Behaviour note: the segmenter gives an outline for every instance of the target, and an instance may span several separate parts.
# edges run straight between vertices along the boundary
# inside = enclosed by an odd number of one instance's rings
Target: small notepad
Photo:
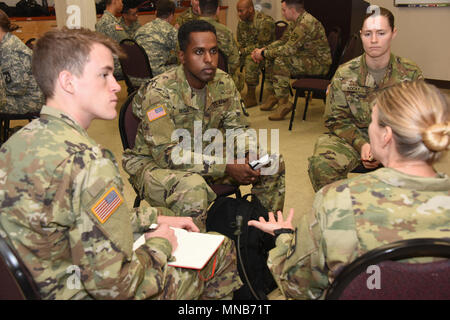
[[[172,228],[174,231],[177,238],[178,246],[173,254],[175,261],[169,262],[169,266],[201,270],[208,262],[223,242],[225,237],[222,235],[202,233],[192,232],[182,229],[176,228]],[[133,249],[134,251],[143,244],[145,243],[145,236],[143,235],[134,242]]]

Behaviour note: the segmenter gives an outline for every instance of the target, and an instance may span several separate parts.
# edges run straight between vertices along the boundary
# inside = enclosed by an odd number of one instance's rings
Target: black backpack
[[[263,300],[267,299],[267,295],[277,287],[276,283],[267,266],[268,251],[275,246],[274,237],[254,227],[248,227],[248,220],[257,220],[261,216],[268,220],[268,212],[260,202],[255,195],[248,194],[240,198],[220,197],[216,200],[208,211],[206,223],[206,227],[207,231],[216,231],[235,241],[236,248],[239,274],[244,285],[239,290],[234,293],[234,299],[239,300]],[[246,200],[251,195],[251,201]]]

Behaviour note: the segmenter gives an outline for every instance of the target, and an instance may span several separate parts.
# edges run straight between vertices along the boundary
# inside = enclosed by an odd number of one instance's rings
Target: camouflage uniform
[[[141,26],[139,22],[137,21],[133,22],[129,27],[125,22],[125,21],[123,17],[122,16],[119,20],[119,23],[120,25],[128,35],[129,38],[134,38],[134,36],[136,32]]]
[[[275,40],[275,26],[273,18],[261,12],[256,11],[254,16],[253,21],[239,21],[237,29],[237,39],[239,47],[241,61],[241,65],[244,65],[245,71],[245,82],[249,86],[257,86],[259,82],[260,69],[264,67],[264,63],[256,64],[251,57],[252,51],[256,48],[260,48],[265,47]]]
[[[368,71],[365,60],[365,55],[356,58],[339,67],[332,81],[326,103],[325,124],[330,132],[319,137],[316,143],[313,156],[309,158],[309,174],[311,182],[315,191],[327,184],[347,177],[347,174],[361,163],[360,154],[362,145],[369,142],[368,129],[371,119],[371,97],[376,91],[386,88],[403,81],[411,81],[422,77],[421,71],[417,65],[411,61],[391,54],[390,61],[384,78],[378,86],[375,82],[373,77]]]
[[[147,230],[160,214],[174,214],[165,208],[141,208],[134,212],[130,212],[123,197],[123,183],[113,154],[95,143],[80,126],[67,115],[45,105],[41,113],[41,118],[33,121],[9,139],[0,150],[0,235],[8,240],[22,258],[37,284],[43,299],[169,299],[222,298],[229,295],[241,285],[237,270],[233,243],[227,239],[217,253],[215,276],[207,282],[200,280],[197,271],[170,267],[166,265],[173,249],[167,239],[151,238],[133,252],[133,231],[138,236]],[[201,273],[204,279],[212,273],[213,258]],[[102,213],[100,206],[109,202],[111,207]]]
[[[7,32],[0,44],[0,65],[6,98],[6,103],[1,105],[0,112],[4,113],[13,114],[36,113],[40,111],[44,102],[44,97],[33,76],[31,67],[32,51],[17,37]]]
[[[227,58],[228,66],[228,72],[232,77],[235,84],[239,92],[243,89],[244,83],[242,75],[240,71],[240,61],[238,45],[235,39],[232,31],[227,27],[219,22],[215,18],[209,17],[200,17],[200,19],[208,22],[215,27],[218,45],[219,48]]]
[[[289,84],[290,76],[302,74],[319,75],[325,75],[329,70],[332,61],[328,42],[323,24],[306,11],[299,16],[295,22],[289,24],[281,39],[274,42],[267,46],[264,52],[264,56],[266,60],[266,79],[269,85],[272,84],[277,98],[289,97]]]
[[[114,40],[118,43],[125,39],[129,39],[131,38],[125,30],[120,24],[119,20],[111,13],[109,11],[105,10],[101,18],[97,22],[95,26],[96,31],[101,33],[109,37]],[[123,76],[120,63],[118,58],[114,57],[114,76],[119,79],[123,79]]]
[[[219,183],[231,178],[224,175],[227,162],[225,150],[223,155],[206,155],[207,147],[213,145],[205,140],[204,135],[216,131],[222,133],[223,141],[216,141],[219,148],[224,148],[225,141],[229,142],[233,132],[242,136],[238,131],[247,129],[247,125],[241,114],[240,95],[228,74],[217,69],[215,78],[206,85],[206,107],[203,99],[189,86],[184,73],[184,66],[180,66],[153,79],[139,90],[133,102],[133,111],[142,121],[138,129],[134,150],[126,149],[123,156],[123,167],[130,176],[130,182],[151,205],[168,207],[179,216],[194,216],[199,227],[203,228],[206,209],[216,196],[207,183]],[[283,207],[285,191],[285,172],[283,159],[280,155],[278,171],[272,175],[263,175],[253,184],[252,193],[258,196],[265,208],[277,211]],[[176,162],[179,151],[178,139],[172,140],[175,129],[182,130],[190,136],[186,152],[190,162]],[[196,129],[194,121],[201,124],[201,128]],[[197,145],[203,149],[198,149]]]
[[[300,222],[296,235],[281,234],[276,241],[276,246],[269,254],[268,264],[284,295],[289,298],[300,299],[312,299],[321,297],[328,286],[342,268],[366,252],[389,243],[410,238],[450,238],[450,178],[440,173],[431,178],[412,176],[387,167],[381,169],[343,181],[336,182],[321,189],[316,195],[312,212],[305,215]],[[419,262],[411,258],[409,262]]]
[[[136,42],[144,48],[148,56],[153,76],[156,76],[164,72],[177,65],[177,30],[168,22],[160,18],[156,18],[143,26],[136,32],[135,37]]]
[[[199,15],[195,14],[192,10],[192,7],[190,7],[187,9],[176,18],[175,23],[176,25],[177,23],[179,27],[185,23],[189,21],[194,20],[199,18]]]

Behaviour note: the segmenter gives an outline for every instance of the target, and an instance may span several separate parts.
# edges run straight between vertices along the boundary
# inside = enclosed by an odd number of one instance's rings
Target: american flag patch
[[[155,120],[161,117],[166,115],[166,112],[163,106],[161,105],[147,112],[147,115],[150,122]]]
[[[106,221],[117,208],[121,205],[123,201],[120,195],[116,189],[113,186],[91,209],[94,214],[102,224]]]

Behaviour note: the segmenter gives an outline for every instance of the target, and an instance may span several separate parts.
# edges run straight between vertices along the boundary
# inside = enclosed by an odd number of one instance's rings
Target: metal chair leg
[[[312,91],[308,91],[308,93],[306,97],[304,98],[306,99],[305,104],[304,112],[303,117],[304,122],[306,119],[306,115],[308,107],[309,101],[309,100],[311,96]]]
[[[298,89],[296,89],[295,94],[295,96],[292,110],[291,115],[289,126],[289,130],[293,129],[292,128],[294,118],[295,114],[296,107],[298,98],[299,97],[299,93]]]

